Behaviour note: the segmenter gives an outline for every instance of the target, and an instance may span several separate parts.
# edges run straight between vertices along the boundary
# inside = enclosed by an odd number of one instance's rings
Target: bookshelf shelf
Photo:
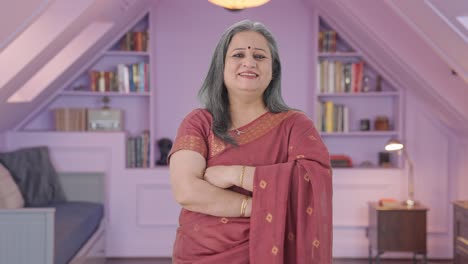
[[[401,115],[400,106],[401,96],[400,91],[385,79],[378,70],[374,69],[360,50],[347,42],[345,36],[335,30],[320,14],[316,19],[316,31],[318,43],[316,54],[316,83],[314,98],[317,103],[315,110],[316,124],[320,134],[328,148],[331,155],[345,155],[351,159],[356,168],[342,169],[338,170],[375,169],[389,170],[379,166],[379,153],[384,151],[384,145],[390,138],[401,138]],[[398,158],[392,157],[392,167],[400,167],[401,163]],[[372,164],[371,168],[356,166],[360,164]],[[378,124],[380,130],[375,130]]]
[[[121,92],[101,92],[81,91],[64,91],[60,93],[60,95],[69,96],[82,96],[99,97],[103,96],[118,97],[148,97],[150,96],[150,92],[131,92],[127,93]]]
[[[367,132],[363,131],[355,131],[351,132],[320,132],[321,137],[380,137],[397,136],[399,132],[395,131],[371,131]]]
[[[371,170],[376,172],[381,171],[389,172],[390,171],[396,171],[400,170],[399,168],[395,167],[371,167],[355,166],[357,167],[345,168],[334,168],[332,169],[336,172],[337,171],[345,173],[348,172],[358,172],[359,170],[370,171],[372,171]]]
[[[103,53],[103,55],[108,56],[141,56],[143,57],[150,56],[149,52],[137,51],[127,51],[111,50],[113,51],[108,51]]]
[[[354,58],[357,57],[361,57],[361,54],[357,52],[320,52],[318,55],[319,58],[328,58],[332,57],[341,58],[346,58],[350,57]]]
[[[330,97],[389,97],[393,96],[396,97],[400,95],[398,92],[389,91],[389,92],[384,91],[382,92],[362,92],[354,93],[350,92],[348,93],[344,92],[340,93],[321,93],[317,94],[317,97],[321,98]]]
[[[77,73],[63,89],[55,95],[40,113],[21,129],[25,131],[40,131],[63,134],[77,133],[92,137],[99,134],[122,133],[126,136],[122,145],[126,160],[124,167],[145,169],[154,167],[155,140],[153,112],[154,106],[153,94],[154,84],[150,74],[152,61],[149,35],[151,31],[150,10],[145,10],[124,28],[99,52],[86,68]],[[89,127],[100,131],[88,131]],[[109,107],[103,110],[103,106]]]

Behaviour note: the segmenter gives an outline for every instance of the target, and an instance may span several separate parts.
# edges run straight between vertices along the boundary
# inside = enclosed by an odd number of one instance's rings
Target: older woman
[[[179,128],[177,137],[169,157],[172,188],[176,199],[183,207],[180,216],[180,223],[174,247],[173,262],[178,263],[331,263],[332,231],[332,182],[328,151],[321,140],[311,120],[301,112],[293,110],[284,103],[281,94],[281,66],[276,42],[270,32],[260,23],[246,20],[237,23],[228,28],[222,36],[215,50],[208,73],[199,93],[204,109],[196,109],[186,116]]]

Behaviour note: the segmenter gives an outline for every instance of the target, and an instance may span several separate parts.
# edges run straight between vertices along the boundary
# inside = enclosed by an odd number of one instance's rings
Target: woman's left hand
[[[233,165],[235,166],[214,166],[210,167],[205,170],[204,179],[211,184],[216,186],[220,188],[228,188],[234,185],[234,183],[238,176],[241,166]]]

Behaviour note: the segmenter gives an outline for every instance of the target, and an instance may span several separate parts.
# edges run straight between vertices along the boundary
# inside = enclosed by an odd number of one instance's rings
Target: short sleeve
[[[172,154],[180,150],[191,150],[200,153],[207,160],[208,146],[208,141],[207,141],[210,130],[211,118],[210,114],[205,110],[200,109],[196,109],[187,115],[184,119],[179,127],[174,143],[169,155],[168,160],[169,162]]]

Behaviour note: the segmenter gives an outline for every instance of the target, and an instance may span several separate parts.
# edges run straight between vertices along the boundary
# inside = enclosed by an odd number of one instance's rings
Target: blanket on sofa
[[[44,146],[19,149],[9,152],[0,153],[0,161],[10,172],[24,198],[26,207],[34,207],[45,206],[53,202],[62,202],[66,201],[65,194],[56,171],[50,159],[48,147]]]

